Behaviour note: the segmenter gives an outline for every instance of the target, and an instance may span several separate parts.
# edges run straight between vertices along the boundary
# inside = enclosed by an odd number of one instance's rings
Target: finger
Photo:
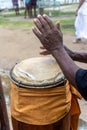
[[[44,31],[42,26],[39,20],[38,19],[34,19],[34,23],[39,30],[39,31],[43,33]]]
[[[32,29],[34,34],[41,40],[41,36],[42,36],[40,32],[35,28]]]
[[[47,30],[49,29],[49,27],[46,20],[40,15],[37,16],[39,17],[37,17],[41,23],[42,27]]]
[[[60,24],[58,20],[56,23],[56,26],[59,30],[60,28]]]
[[[42,55],[50,55],[50,52],[48,51],[44,51],[39,53]]]
[[[48,16],[44,14],[43,17],[47,22],[49,26],[51,29],[54,28],[53,22],[51,20]]]
[[[59,21],[56,22],[56,26],[60,31],[61,33],[62,31],[61,32],[60,22]]]
[[[45,49],[45,47],[44,46],[40,46],[40,49]]]

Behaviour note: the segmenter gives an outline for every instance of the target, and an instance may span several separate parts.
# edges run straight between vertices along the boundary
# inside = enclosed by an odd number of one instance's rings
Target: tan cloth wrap
[[[55,122],[61,119],[69,112],[71,104],[71,96],[70,87],[68,83],[68,81],[65,86],[56,87],[52,88],[40,89],[29,89],[17,87],[15,84],[11,83],[12,88],[11,93],[11,113],[14,118],[19,121],[30,124],[43,125],[50,124]]]
[[[81,112],[80,107],[78,101],[79,98],[81,101],[82,97],[81,95],[76,88],[74,86],[70,85],[71,93],[72,93],[71,104],[71,111],[70,109],[71,116],[76,115],[80,115]]]
[[[79,99],[77,98],[82,99],[82,97],[76,88],[71,85],[70,84],[71,94],[72,92],[71,106],[70,112],[71,118],[71,129],[74,130],[78,130],[79,118],[81,112],[78,100]]]
[[[75,87],[70,84],[71,93],[77,97],[75,98],[82,99],[82,96],[81,95]]]

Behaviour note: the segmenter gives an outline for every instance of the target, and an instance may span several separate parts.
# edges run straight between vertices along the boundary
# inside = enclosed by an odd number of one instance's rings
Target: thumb
[[[60,23],[61,22],[57,21],[55,26],[57,27],[61,34],[62,34],[61,27],[60,28]]]
[[[56,23],[56,27],[60,30],[60,22],[58,20]]]

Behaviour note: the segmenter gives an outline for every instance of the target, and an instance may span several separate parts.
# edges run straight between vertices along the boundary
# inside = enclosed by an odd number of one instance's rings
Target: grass
[[[60,21],[62,30],[63,32],[67,32],[74,33],[75,32],[74,23],[75,19],[71,19],[67,20],[62,20]]]
[[[10,21],[9,18],[5,17],[7,18],[3,17],[1,17],[0,20],[0,26],[8,27],[19,28],[32,28],[34,25],[35,24],[31,21]]]
[[[75,29],[74,31],[74,22],[75,20],[74,15],[74,11],[60,11],[56,10],[52,11],[51,9],[52,14],[52,18],[51,16],[53,22],[55,23],[59,18],[61,25],[61,27],[63,32],[67,32],[74,33]],[[15,17],[14,9],[13,11],[12,9],[9,13],[5,13],[1,12],[0,15],[0,26],[9,27],[18,28],[29,29],[33,27],[34,25],[33,20],[21,20],[23,21],[19,20],[18,21],[16,20],[17,21],[14,20],[9,20],[13,18],[14,19]],[[19,17],[23,17],[24,13],[24,10],[21,10],[21,16]],[[50,11],[50,10],[45,10],[45,12],[48,16]],[[63,19],[64,18],[66,19]]]

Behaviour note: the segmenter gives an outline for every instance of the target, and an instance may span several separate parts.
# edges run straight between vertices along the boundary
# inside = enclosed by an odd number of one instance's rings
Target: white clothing
[[[86,38],[87,40],[87,0],[84,1],[84,2],[78,11],[78,14],[75,21],[76,37],[79,38]]]

